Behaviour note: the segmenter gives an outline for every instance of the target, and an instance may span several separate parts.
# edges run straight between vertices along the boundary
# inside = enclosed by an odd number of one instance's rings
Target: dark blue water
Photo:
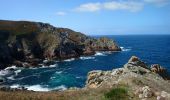
[[[147,35],[136,35],[120,36],[116,35],[118,36],[106,36],[108,37],[115,40],[122,47],[124,47],[124,51],[120,52],[108,53],[103,53],[103,56],[100,52],[99,54],[95,56],[91,56],[85,59],[78,59],[71,61],[56,62],[56,63],[55,67],[49,68],[28,69],[24,69],[16,75],[10,76],[8,82],[5,84],[9,84],[14,86],[21,85],[33,90],[39,89],[39,91],[44,90],[44,91],[56,89],[62,89],[72,87],[83,87],[85,84],[87,73],[92,70],[110,70],[114,68],[122,67],[129,59],[133,55],[137,56],[147,63],[148,65],[157,63],[165,67],[169,70],[170,68],[170,35],[153,35],[155,36]]]

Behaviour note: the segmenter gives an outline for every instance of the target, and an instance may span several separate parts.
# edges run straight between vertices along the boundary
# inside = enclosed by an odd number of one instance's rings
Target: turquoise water
[[[83,87],[85,84],[87,73],[92,70],[110,70],[114,68],[122,67],[128,60],[132,55],[136,55],[148,64],[153,64],[157,63],[163,65],[161,66],[165,66],[169,71],[170,67],[170,35],[157,35],[153,36],[145,35],[138,35],[120,36],[116,35],[118,36],[106,36],[112,39],[116,40],[123,50],[124,51],[118,52],[97,52],[95,56],[82,57],[79,59],[69,59],[62,62],[60,62],[56,61],[56,64],[47,67],[30,69],[16,69],[14,74],[8,75],[7,77],[7,81],[5,84],[11,85],[11,87],[16,88],[22,86],[27,88],[30,90],[42,91],[59,90],[63,90],[70,87]],[[94,36],[97,38],[100,36]]]

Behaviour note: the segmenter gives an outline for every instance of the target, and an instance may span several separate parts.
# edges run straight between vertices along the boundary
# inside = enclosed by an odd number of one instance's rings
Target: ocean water
[[[114,39],[121,47],[123,51],[119,52],[97,52],[94,56],[82,57],[78,58],[80,59],[70,59],[60,62],[56,61],[56,64],[54,65],[49,66],[45,66],[41,68],[37,68],[21,69],[15,68],[15,72],[13,73],[2,71],[1,70],[0,74],[6,76],[7,80],[4,84],[9,85],[13,88],[18,88],[22,86],[27,88],[28,90],[41,91],[62,90],[64,90],[71,87],[82,87],[85,85],[86,77],[88,72],[94,70],[110,70],[116,68],[122,67],[128,61],[130,57],[134,55],[138,57],[148,64],[148,65],[153,64],[159,64],[170,70],[170,35],[133,35],[121,36],[118,35],[114,36],[105,36],[111,39]],[[97,38],[100,36],[94,36]],[[11,73],[7,75],[6,75],[6,73]]]

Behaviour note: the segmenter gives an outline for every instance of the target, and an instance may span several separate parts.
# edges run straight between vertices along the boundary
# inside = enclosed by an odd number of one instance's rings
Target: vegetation
[[[111,100],[128,100],[128,92],[127,88],[123,87],[117,87],[119,88],[114,88],[112,89],[108,92],[104,94],[105,98]]]

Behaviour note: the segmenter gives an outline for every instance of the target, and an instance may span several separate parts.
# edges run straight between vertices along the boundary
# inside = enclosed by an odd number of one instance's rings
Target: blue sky
[[[68,28],[85,33],[89,35],[112,35],[119,34],[117,35],[136,34],[170,34],[170,0],[0,0],[0,19],[5,20],[19,20],[38,21],[42,22],[49,23],[57,27],[64,27]]]

